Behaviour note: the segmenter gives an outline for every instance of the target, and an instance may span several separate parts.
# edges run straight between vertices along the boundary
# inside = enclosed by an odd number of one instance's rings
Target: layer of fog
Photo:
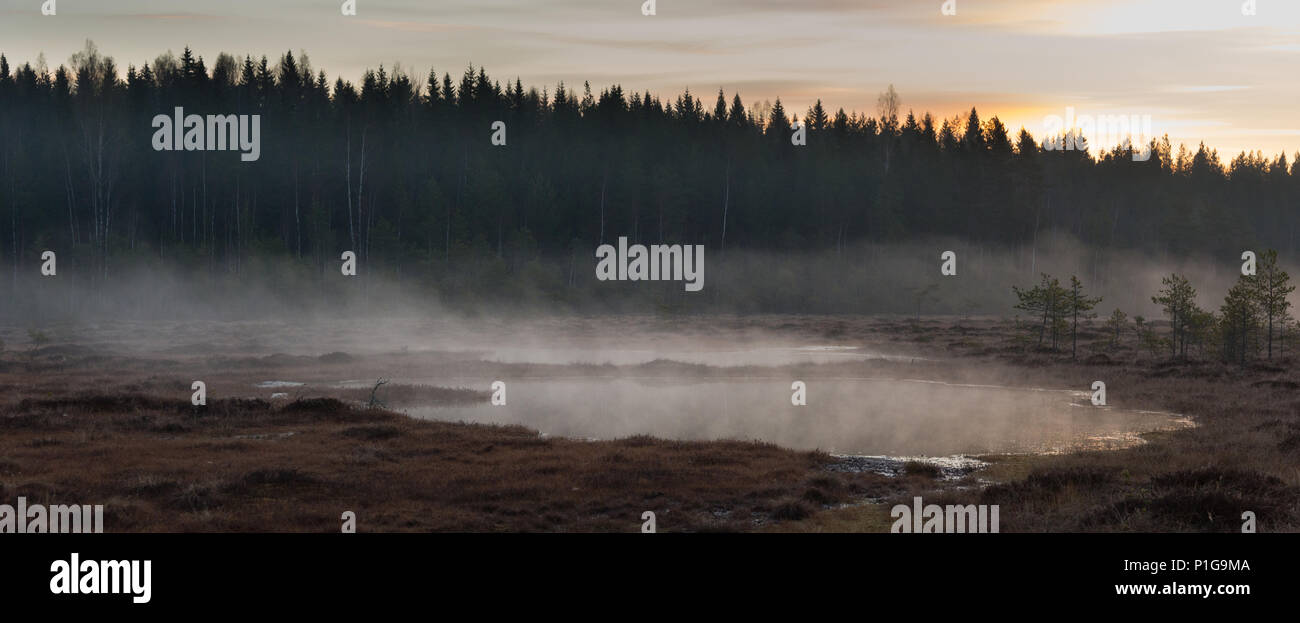
[[[74,261],[61,264],[58,276],[0,280],[0,337],[12,351],[29,345],[28,329],[44,332],[54,344],[76,344],[107,352],[203,358],[281,353],[312,356],[341,351],[362,356],[342,380],[394,377],[436,385],[459,386],[454,361],[498,368],[468,385],[482,391],[496,378],[509,382],[509,406],[415,411],[416,416],[523,424],[553,435],[606,438],[638,434],[684,439],[740,438],[850,453],[929,454],[999,451],[1047,451],[1112,440],[1129,444],[1135,432],[1168,425],[1167,416],[1069,406],[1071,394],[964,388],[900,381],[848,380],[868,373],[854,366],[914,362],[919,354],[895,345],[865,344],[861,334],[841,334],[839,319],[859,314],[903,316],[1015,315],[1012,285],[1032,286],[1043,271],[1063,278],[1078,274],[1090,294],[1103,296],[1101,315],[1118,306],[1130,315],[1161,316],[1151,297],[1171,271],[1188,275],[1200,292],[1200,305],[1214,309],[1240,270],[1238,257],[1175,259],[1089,248],[1066,237],[1043,235],[1035,247],[1006,249],[946,240],[884,245],[859,243],[837,251],[751,252],[707,249],[703,292],[687,293],[680,282],[597,282],[594,254],[569,272],[568,261],[537,262],[517,273],[466,261],[436,287],[423,279],[388,271],[342,277],[334,263],[248,263],[240,275],[181,270],[154,262],[117,267],[91,286]],[[739,370],[730,379],[694,378],[689,368],[672,368],[648,385],[641,367],[664,361]],[[384,353],[444,353],[454,364],[437,369],[398,367]],[[549,378],[510,376],[528,365],[557,366],[582,363],[601,368],[558,371]],[[809,406],[790,406],[790,381],[809,383]],[[957,276],[941,276],[942,252],[957,253]],[[945,379],[975,369],[960,361],[943,361]],[[999,384],[1015,385],[1015,372],[979,370]],[[249,386],[252,396],[273,390]]]
[[[442,420],[524,425],[550,435],[606,439],[648,434],[664,438],[690,440],[737,439],[771,442],[786,447],[848,454],[937,456],[1002,452],[1049,452],[1126,447],[1140,442],[1138,433],[1182,426],[1185,421],[1170,415],[1093,407],[1080,392],[956,385],[901,379],[810,379],[807,383],[807,405],[792,406],[789,379],[769,378],[698,382],[656,379],[575,379],[510,382],[505,406],[416,407],[405,410],[415,416]]]
[[[61,259],[57,276],[40,277],[38,263],[28,262],[18,271],[0,265],[0,313],[0,339],[22,344],[25,330],[53,325],[82,326],[121,322],[264,321],[300,327],[313,323],[358,336],[359,348],[383,333],[384,318],[453,319],[508,332],[512,322],[541,315],[568,317],[608,314],[689,315],[695,313],[771,313],[945,315],[1015,315],[1012,285],[1032,286],[1045,271],[1067,283],[1071,274],[1078,275],[1088,292],[1105,298],[1097,311],[1105,313],[1117,307],[1129,314],[1158,318],[1161,310],[1150,299],[1160,287],[1160,278],[1174,271],[1189,276],[1205,309],[1217,309],[1227,289],[1239,275],[1239,257],[1170,258],[1126,251],[1092,249],[1066,236],[1042,234],[1036,245],[1005,249],[955,240],[848,246],[840,250],[755,252],[733,247],[724,252],[707,246],[703,292],[685,292],[681,282],[597,282],[594,253],[573,263],[567,258],[517,260],[513,272],[500,260],[454,260],[449,267],[435,268],[438,282],[392,268],[348,278],[339,273],[337,262],[246,262],[238,276],[220,268],[183,270],[153,258],[115,266],[106,275],[93,278],[71,259]],[[940,275],[941,252],[957,253],[957,276]],[[1282,257],[1283,268],[1296,268],[1291,258]]]

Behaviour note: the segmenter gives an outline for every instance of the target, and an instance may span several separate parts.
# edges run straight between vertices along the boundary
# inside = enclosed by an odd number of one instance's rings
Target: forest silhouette
[[[1126,147],[1098,153],[1041,149],[1042,140],[972,110],[949,119],[905,111],[891,85],[874,115],[817,105],[800,113],[721,91],[703,97],[688,90],[670,101],[613,85],[594,92],[589,85],[524,86],[519,78],[503,85],[480,67],[414,78],[398,68],[367,70],[358,85],[313,69],[305,54],[286,53],[273,61],[220,54],[210,67],[189,48],[125,70],[90,43],[55,70],[0,59],[0,254],[17,275],[35,270],[43,249],[58,249],[61,266],[79,266],[96,281],[111,279],[115,266],[157,260],[213,274],[240,275],[252,260],[291,260],[318,273],[336,271],[340,252],[355,250],[365,273],[431,277],[439,283],[470,287],[448,277],[476,265],[479,274],[546,273],[561,286],[574,281],[575,264],[585,273],[596,245],[626,236],[635,243],[706,244],[713,259],[735,250],[839,250],[852,243],[953,237],[981,246],[1036,248],[1049,231],[1070,236],[1087,246],[1172,256],[1237,255],[1242,248],[1271,247],[1293,257],[1300,166],[1285,155],[1240,154],[1225,163],[1212,148],[1172,146],[1167,137],[1150,140],[1151,158],[1136,162]],[[151,119],[179,107],[189,114],[261,114],[261,158],[253,163],[221,151],[154,151]],[[507,145],[492,145],[493,122],[506,123]],[[806,125],[806,146],[791,145],[791,124]]]

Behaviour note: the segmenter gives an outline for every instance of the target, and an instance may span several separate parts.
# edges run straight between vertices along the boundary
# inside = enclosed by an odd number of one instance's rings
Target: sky
[[[655,0],[655,15],[642,15],[643,0],[357,0],[355,17],[342,15],[343,0],[55,0],[56,15],[41,15],[42,0],[0,0],[0,49],[14,65],[44,57],[51,68],[64,63],[90,39],[121,66],[140,65],[169,50],[177,54],[187,45],[210,62],[220,52],[276,58],[286,51],[306,51],[314,68],[356,83],[366,68],[398,66],[421,81],[432,67],[457,79],[469,63],[484,67],[494,79],[553,89],[561,80],[571,87],[590,81],[594,92],[612,84],[673,99],[687,87],[710,106],[719,88],[740,94],[746,105],[780,97],[787,110],[802,115],[818,97],[827,108],[876,114],[877,95],[893,83],[906,110],[948,118],[976,107],[983,119],[996,115],[1014,132],[1023,126],[1040,139],[1046,129],[1065,120],[1121,116],[1192,148],[1203,141],[1227,160],[1241,151],[1294,154],[1300,147],[1300,0],[729,0]],[[1114,144],[1120,137],[1094,133],[1092,144]]]

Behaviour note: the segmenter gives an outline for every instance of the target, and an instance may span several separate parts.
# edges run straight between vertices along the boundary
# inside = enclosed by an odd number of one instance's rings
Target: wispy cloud
[[[996,114],[1011,126],[1032,126],[1066,108],[1151,115],[1157,132],[1168,130],[1175,142],[1215,141],[1223,150],[1296,151],[1294,102],[1300,101],[1300,82],[1292,79],[1300,54],[1300,1],[1258,0],[1258,15],[1242,15],[1238,0],[956,0],[957,15],[941,15],[942,0],[718,0],[694,2],[660,0],[656,17],[641,16],[640,1],[398,0],[359,3],[357,17],[341,17],[337,2],[233,0],[202,12],[187,13],[162,0],[121,0],[63,5],[57,18],[41,18],[39,10],[11,11],[0,23],[0,44],[11,59],[64,58],[90,37],[122,63],[149,61],[161,51],[187,45],[211,59],[219,51],[258,55],[306,49],[317,67],[346,78],[357,78],[366,68],[397,61],[414,70],[431,66],[453,72],[471,62],[495,74],[542,86],[591,80],[594,89],[620,82],[627,90],[650,91],[671,99],[688,85],[697,94],[740,90],[746,102],[781,97],[789,109],[802,111],[819,97],[827,107],[874,113],[876,95],[893,82],[903,95],[904,107],[945,117],[977,107],[984,116]]]

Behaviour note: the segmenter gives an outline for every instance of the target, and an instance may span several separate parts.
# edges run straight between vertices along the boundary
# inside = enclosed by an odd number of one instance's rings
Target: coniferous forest
[[[672,98],[611,85],[533,85],[489,75],[483,67],[439,68],[419,77],[379,66],[354,83],[312,66],[306,55],[287,52],[275,59],[219,55],[210,61],[186,50],[125,67],[89,43],[56,69],[0,57],[0,261],[10,266],[12,288],[39,265],[42,249],[59,249],[60,263],[93,282],[111,279],[118,267],[156,261],[211,275],[239,275],[262,262],[290,260],[306,271],[336,270],[340,252],[353,249],[364,272],[431,283],[444,292],[521,274],[559,291],[588,275],[592,249],[623,236],[634,242],[704,244],[715,259],[733,251],[841,250],[851,244],[950,236],[975,244],[1025,251],[1048,232],[1067,234],[1092,248],[1131,250],[1171,257],[1218,254],[1233,257],[1252,244],[1295,256],[1300,164],[1285,154],[1220,154],[1209,148],[1152,140],[1150,159],[1136,162],[1129,152],[1044,151],[1042,138],[1006,126],[990,111],[971,110],[948,119],[909,109],[890,85],[874,111],[847,111],[818,103],[807,111],[743,99],[743,93],[686,91]],[[236,152],[154,151],[151,119],[181,106],[187,114],[260,114],[261,158],[243,163]],[[506,123],[508,144],[491,144],[495,121]],[[793,123],[806,126],[806,146],[791,145]]]

